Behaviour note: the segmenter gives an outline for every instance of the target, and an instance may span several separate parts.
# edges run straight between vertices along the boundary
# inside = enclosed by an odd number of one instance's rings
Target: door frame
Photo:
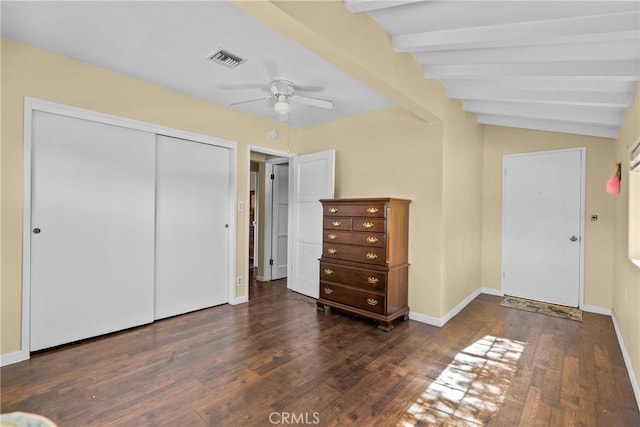
[[[580,212],[579,231],[580,229],[579,248],[579,308],[583,310],[584,304],[584,282],[585,270],[584,259],[585,237],[585,220],[586,208],[585,204],[586,188],[586,147],[577,147],[573,148],[552,150],[545,150],[529,152],[507,154],[503,155],[502,164],[501,222],[501,288],[504,293],[504,266],[505,264],[503,247],[504,231],[505,204],[504,201],[506,180],[504,179],[506,172],[506,164],[505,160],[508,158],[567,152],[578,152],[581,158],[580,177],[580,204],[579,208]]]
[[[273,180],[269,179],[269,176],[274,173],[274,165],[279,165],[286,164],[290,168],[290,158],[280,158],[269,159],[265,161],[266,168],[265,171],[266,175],[265,196],[265,216],[264,221],[265,231],[264,260],[262,260],[264,268],[264,280],[267,281],[273,280],[273,270],[269,260],[273,259],[273,224],[274,220],[273,213]],[[289,256],[287,252],[287,266],[289,261]],[[288,189],[290,184],[289,179],[287,183]],[[287,209],[287,215],[289,215],[289,209]],[[270,266],[267,274],[267,266]],[[290,198],[288,195],[287,199],[289,202]]]
[[[272,184],[269,179],[265,179],[265,187],[262,194],[265,203],[264,228],[263,232],[264,238],[260,244],[263,248],[263,258],[259,260],[263,267],[264,274],[260,277],[263,281],[271,281],[271,268],[267,269],[271,255],[272,227],[272,215],[271,211],[272,207]],[[274,156],[278,157],[265,162],[265,165],[286,163],[290,165],[291,159],[297,155],[293,153],[280,151],[254,145],[247,145],[247,198],[249,193],[249,189],[251,152]],[[249,231],[248,215],[246,215],[246,229],[247,231],[246,242],[247,248],[249,243],[248,229]],[[265,169],[265,174],[270,175],[272,172],[271,166]],[[288,252],[287,257],[287,261],[289,265],[290,254]],[[245,270],[248,271],[248,260],[246,260],[247,264]],[[248,287],[245,298],[248,300]],[[290,214],[290,206],[287,213]],[[289,176],[289,187],[291,182]],[[289,193],[289,201],[291,196]]]
[[[229,239],[228,243],[229,257],[228,275],[229,279],[229,304],[239,304],[235,284],[236,270],[236,244],[237,166],[237,143],[229,140],[202,135],[150,123],[53,102],[31,97],[24,97],[24,138],[23,165],[22,264],[22,306],[21,345],[20,354],[9,362],[13,363],[30,359],[30,337],[31,249],[31,229],[32,145],[32,119],[34,111],[45,112],[153,133],[222,147],[230,150],[229,179]]]

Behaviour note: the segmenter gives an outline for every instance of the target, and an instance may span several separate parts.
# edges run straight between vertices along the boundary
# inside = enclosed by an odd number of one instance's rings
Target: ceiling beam
[[[519,78],[485,79],[476,79],[469,77],[470,78],[450,79],[441,79],[442,83],[448,88],[456,88],[464,90],[481,86],[487,89],[495,89],[500,88],[506,90],[510,89],[515,90],[523,90],[556,91],[562,92],[569,91],[606,92],[627,93],[633,92],[636,86],[636,82],[623,80],[615,80],[593,77],[589,79],[579,79],[573,80],[561,77],[549,77],[530,79]]]
[[[603,80],[617,80],[636,81],[640,80],[640,63],[636,60],[619,60],[615,61],[591,61],[569,62],[533,63],[499,64],[475,64],[453,65],[424,65],[425,76],[429,78],[444,79],[470,78],[477,79],[501,79],[507,77],[517,77],[535,78],[540,77],[583,78],[587,79],[594,77]]]
[[[478,114],[477,117],[478,122],[484,124],[547,131],[566,133],[615,139],[617,136],[617,127],[591,125],[587,124],[567,122],[531,119],[516,117],[510,117],[485,114]]]
[[[410,4],[415,3],[423,2],[426,0],[345,0],[344,3],[347,8],[353,13],[358,13],[367,12]]]
[[[606,61],[631,60],[640,61],[640,37],[633,40],[610,40],[599,42],[560,43],[552,45],[534,45],[523,47],[506,46],[491,48],[459,49],[458,50],[415,52],[414,55],[419,62],[425,65],[433,65],[444,64],[448,65],[477,64],[522,63],[584,61]]]
[[[592,107],[580,106],[569,109],[564,108],[563,106],[552,104],[534,104],[511,102],[483,101],[464,101],[463,104],[465,111],[473,112],[477,114],[481,114],[538,119],[540,120],[561,121],[606,126],[611,126],[618,127],[624,115],[625,109],[621,108]]]
[[[608,33],[624,33],[617,35],[622,38],[626,32],[633,31],[637,39],[637,32],[640,28],[640,11],[629,11],[625,12],[548,20],[542,21],[526,22],[474,27],[459,29],[393,35],[392,42],[394,50],[401,52],[414,52],[443,45],[450,49],[454,46],[464,47],[469,45],[480,46],[484,43],[500,43],[506,41],[507,45],[513,45],[514,41],[547,39],[557,37],[580,36],[596,34],[599,39]]]

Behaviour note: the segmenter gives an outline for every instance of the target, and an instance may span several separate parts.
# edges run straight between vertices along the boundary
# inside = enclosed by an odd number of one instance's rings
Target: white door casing
[[[335,160],[335,150],[296,156],[290,166],[291,217],[289,223],[289,251],[291,255],[288,277],[288,287],[292,290],[314,298],[318,298],[319,261],[322,251],[322,207],[319,199],[334,198]]]
[[[156,224],[155,291],[155,318],[159,319],[228,302],[228,269],[229,257],[227,251],[229,236],[229,187],[230,149],[222,147],[159,135],[157,141]]]
[[[154,225],[155,136],[149,133],[51,113],[35,111],[32,118],[32,157],[30,239],[30,351],[38,350],[135,326],[153,321],[153,259]]]
[[[271,280],[280,279],[286,277],[287,273],[288,259],[288,216],[289,194],[289,167],[288,163],[278,163],[272,165],[272,171],[274,179],[272,181],[272,225],[271,230],[272,234],[271,241],[271,258],[273,262],[271,266]]]
[[[503,156],[502,254],[502,288],[505,294],[576,307],[582,305],[583,273],[583,257],[585,148],[540,152]]]

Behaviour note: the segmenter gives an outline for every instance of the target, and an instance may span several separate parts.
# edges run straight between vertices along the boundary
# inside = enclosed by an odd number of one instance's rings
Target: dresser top
[[[327,199],[320,199],[320,203],[370,203],[372,202],[383,203],[395,201],[393,202],[400,202],[409,203],[412,201],[408,199],[391,198],[387,197],[383,197],[381,198],[349,198]]]

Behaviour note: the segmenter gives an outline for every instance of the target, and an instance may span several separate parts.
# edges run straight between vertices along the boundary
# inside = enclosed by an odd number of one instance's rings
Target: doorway
[[[577,307],[581,305],[583,292],[584,214],[585,148],[505,155],[503,161],[502,251],[502,290],[509,295]]]

